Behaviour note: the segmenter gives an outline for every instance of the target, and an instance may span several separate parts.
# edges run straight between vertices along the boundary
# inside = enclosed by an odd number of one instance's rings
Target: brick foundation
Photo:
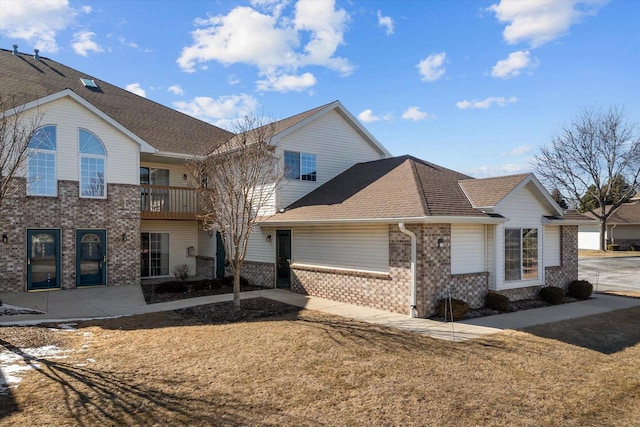
[[[215,257],[196,256],[196,275],[209,279],[213,279],[215,275]]]
[[[25,291],[27,278],[26,265],[26,246],[27,228],[61,229],[61,262],[62,266],[61,283],[63,289],[76,288],[76,229],[105,229],[107,233],[107,286],[138,284],[140,280],[140,191],[139,186],[108,184],[106,200],[80,198],[78,182],[72,181],[58,181],[58,197],[25,197],[25,182],[21,180],[21,196],[17,195],[12,197],[3,208],[2,234],[7,234],[8,241],[0,251],[0,292],[14,292]],[[127,240],[123,241],[122,234],[127,235]]]
[[[241,276],[246,278],[250,284],[257,286],[268,288],[275,288],[275,265],[272,263],[267,263],[248,261],[244,261],[241,268]],[[233,274],[230,270],[229,274]]]

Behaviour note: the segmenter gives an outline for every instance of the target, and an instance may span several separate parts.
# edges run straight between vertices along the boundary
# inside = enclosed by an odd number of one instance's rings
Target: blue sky
[[[56,1],[0,0],[0,47],[8,49],[16,42],[23,53],[39,48],[40,54],[161,103],[225,128],[236,118],[248,114],[263,114],[280,119],[338,99],[395,155],[409,154],[478,177],[527,172],[538,147],[548,144],[553,134],[586,107],[624,106],[628,120],[640,121],[640,0],[466,0],[326,1],[322,0],[182,1]]]

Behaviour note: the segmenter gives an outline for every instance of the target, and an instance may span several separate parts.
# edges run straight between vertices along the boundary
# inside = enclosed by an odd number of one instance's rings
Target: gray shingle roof
[[[473,179],[461,181],[460,185],[471,201],[474,207],[479,208],[487,208],[495,206],[531,174],[520,174],[515,175],[478,179]]]
[[[14,97],[21,105],[64,90],[70,89],[159,151],[186,154],[201,154],[221,144],[232,136],[232,133],[174,110],[110,84],[97,78],[44,57],[37,61],[29,54],[21,54],[15,57],[10,50],[0,49],[0,94],[10,98]],[[94,79],[99,86],[98,90],[89,89],[82,84],[80,78]]]
[[[634,197],[631,202],[624,203],[614,210],[607,220],[607,224],[632,225],[640,224],[640,201]],[[584,215],[590,218],[597,219],[597,217],[591,212],[584,213]],[[597,211],[600,211],[599,207]]]

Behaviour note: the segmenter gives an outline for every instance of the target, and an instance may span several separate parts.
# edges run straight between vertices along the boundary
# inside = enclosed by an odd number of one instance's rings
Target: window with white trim
[[[83,129],[79,129],[78,145],[80,161],[80,197],[89,198],[106,198],[106,183],[105,178],[106,150],[99,138],[92,133]]]
[[[505,231],[505,281],[529,280],[538,278],[538,228],[507,228]]]
[[[306,181],[317,181],[317,168],[316,155],[314,154],[284,151],[285,178]]]
[[[56,149],[57,151],[56,130],[56,126],[52,125],[48,125],[40,128],[35,131],[28,145],[27,176],[27,195],[36,196],[57,196]]]

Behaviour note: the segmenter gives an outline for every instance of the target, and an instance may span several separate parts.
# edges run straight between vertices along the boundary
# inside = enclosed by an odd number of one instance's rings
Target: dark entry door
[[[291,230],[276,230],[276,242],[277,264],[276,286],[279,288],[290,288],[291,282],[290,262],[291,260]]]
[[[50,229],[31,229],[27,231],[27,291],[35,290],[58,289],[61,287],[61,234],[60,230]]]
[[[106,285],[106,230],[76,230],[76,287]]]

